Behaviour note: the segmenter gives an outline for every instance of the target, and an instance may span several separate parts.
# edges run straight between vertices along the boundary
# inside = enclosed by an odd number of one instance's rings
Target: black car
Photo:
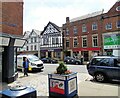
[[[119,57],[111,56],[95,56],[97,57],[93,57],[91,60],[87,65],[87,67],[88,73],[94,77],[96,81],[101,82],[103,82],[107,80],[120,80],[120,59]]]
[[[67,64],[77,64],[75,65],[81,64],[81,60],[79,59],[78,59],[71,57],[65,57],[64,62]]]
[[[58,60],[50,58],[42,58],[41,61],[42,59],[43,63],[58,63]]]

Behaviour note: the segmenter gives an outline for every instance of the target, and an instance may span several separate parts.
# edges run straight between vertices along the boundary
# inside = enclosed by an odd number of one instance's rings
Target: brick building
[[[23,1],[21,0],[13,0],[13,2],[3,2],[5,1],[0,2],[1,8],[0,7],[1,12],[0,23],[0,60],[1,58],[0,63],[0,81],[9,83],[14,81],[16,79],[17,75],[17,68],[16,70],[17,63],[16,65],[17,61],[16,55],[17,51],[17,49],[15,48],[20,47],[24,44],[25,40],[21,38],[24,36],[22,36],[23,32]]]
[[[70,20],[68,16],[66,19],[66,23],[64,24],[63,25],[63,31],[64,37],[63,35],[64,50],[65,56],[70,56],[80,58],[82,54],[84,57],[84,61],[87,61],[91,59],[91,57],[99,53],[99,54],[103,54],[106,50],[104,48],[104,43],[106,42],[102,40],[105,39],[106,34],[111,34],[111,32],[114,33],[116,32],[116,34],[120,31],[119,26],[119,19],[120,15],[119,11],[120,9],[119,2],[120,4],[119,0],[111,7],[111,9],[106,13],[102,13],[104,12],[103,10],[79,17],[75,18]],[[109,28],[110,24],[112,24],[112,28],[110,30]],[[117,23],[118,27],[116,27],[116,25]]]

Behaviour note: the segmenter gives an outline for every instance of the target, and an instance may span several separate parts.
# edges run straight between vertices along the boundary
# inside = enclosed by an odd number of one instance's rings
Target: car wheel
[[[105,75],[102,73],[96,73],[95,76],[95,80],[99,82],[103,82],[107,79],[105,79]]]

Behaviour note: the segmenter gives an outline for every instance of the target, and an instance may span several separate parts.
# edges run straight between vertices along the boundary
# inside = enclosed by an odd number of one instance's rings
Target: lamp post
[[[40,45],[41,47],[40,42],[40,37],[38,35],[38,56],[40,59]]]

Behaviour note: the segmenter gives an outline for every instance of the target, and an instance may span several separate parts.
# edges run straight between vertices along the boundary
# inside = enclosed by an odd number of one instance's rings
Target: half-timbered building
[[[40,48],[41,58],[46,57],[55,58],[62,59],[63,58],[62,47],[62,29],[55,24],[51,22],[49,22],[44,29],[41,34],[41,44]]]

